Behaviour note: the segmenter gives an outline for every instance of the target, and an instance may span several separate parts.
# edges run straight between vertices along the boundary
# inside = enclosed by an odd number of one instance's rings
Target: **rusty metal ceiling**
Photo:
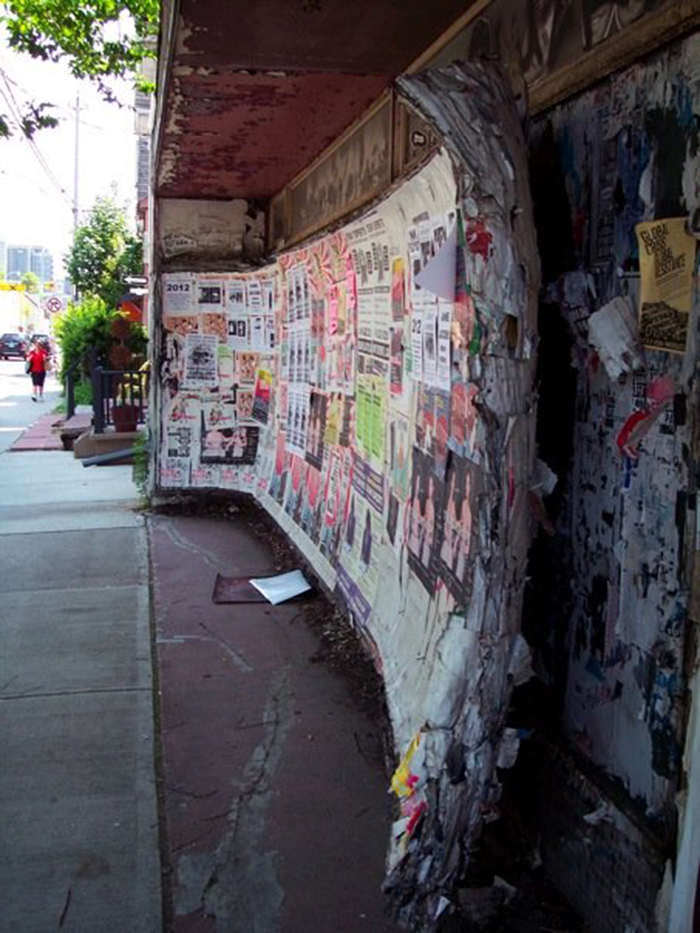
[[[156,191],[159,197],[197,198],[268,197],[279,191],[368,107],[416,57],[471,5],[471,0],[250,0],[180,0],[172,61],[164,89],[164,127],[161,139]]]

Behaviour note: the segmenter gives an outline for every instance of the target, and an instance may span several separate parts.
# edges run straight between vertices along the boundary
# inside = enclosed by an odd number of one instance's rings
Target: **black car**
[[[5,333],[0,338],[0,358],[4,359],[15,358],[24,359],[26,354],[26,343],[24,338],[21,334],[15,333]]]

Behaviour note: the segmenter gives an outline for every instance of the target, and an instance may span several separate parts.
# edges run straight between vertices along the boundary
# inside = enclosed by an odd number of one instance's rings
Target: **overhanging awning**
[[[183,0],[178,6],[173,35],[173,51],[163,90],[161,135],[156,176],[156,196],[172,198],[270,198],[300,172],[367,108],[420,53],[472,5],[464,0],[392,0],[258,0],[254,3]]]

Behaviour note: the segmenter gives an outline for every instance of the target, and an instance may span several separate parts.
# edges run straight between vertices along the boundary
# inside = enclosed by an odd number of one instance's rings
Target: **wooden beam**
[[[611,74],[628,66],[637,60],[696,28],[700,25],[700,0],[675,0],[659,11],[648,14],[635,24],[607,40],[598,48],[585,52],[573,63],[559,70],[530,89],[529,94],[529,113],[535,115],[580,92]]]

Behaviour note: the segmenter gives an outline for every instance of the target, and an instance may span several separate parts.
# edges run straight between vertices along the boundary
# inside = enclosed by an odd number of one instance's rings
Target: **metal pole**
[[[102,368],[97,365],[97,354],[94,346],[89,352],[92,392],[93,418],[93,429],[95,434],[100,434],[104,433],[104,422],[105,424],[104,410]]]
[[[65,383],[66,391],[66,409],[67,420],[71,418],[75,412],[74,372],[74,367],[70,367],[66,372],[66,379]]]

